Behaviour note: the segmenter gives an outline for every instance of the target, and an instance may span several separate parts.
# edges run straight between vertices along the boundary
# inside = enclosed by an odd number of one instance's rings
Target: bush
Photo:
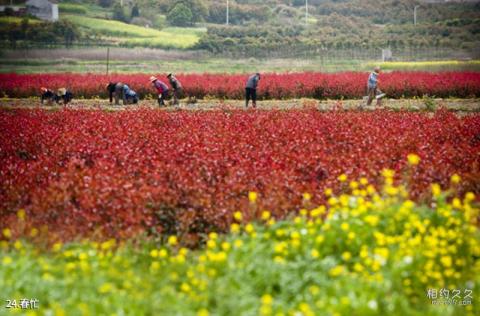
[[[178,3],[171,9],[166,18],[169,24],[175,26],[191,26],[193,23],[193,15],[190,9],[182,3]]]

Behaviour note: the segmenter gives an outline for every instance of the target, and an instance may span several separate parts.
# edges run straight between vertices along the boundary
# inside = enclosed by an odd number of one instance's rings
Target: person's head
[[[173,76],[172,72],[171,74],[170,72],[167,76],[168,79],[171,79]]]
[[[150,78],[150,82],[153,83],[158,80],[155,76],[151,76]]]
[[[45,87],[41,87],[41,89],[40,89],[42,93],[44,93],[48,91],[49,90]]]
[[[256,75],[260,81],[261,75],[260,73],[256,73]]]
[[[105,86],[108,91],[114,84],[112,82],[108,82],[110,83],[106,84],[106,86]]]
[[[379,66],[377,66],[374,68],[374,72],[379,73],[380,73],[380,69],[381,70]]]

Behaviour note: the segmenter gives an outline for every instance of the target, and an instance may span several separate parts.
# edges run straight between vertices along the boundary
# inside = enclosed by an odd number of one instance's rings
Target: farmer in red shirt
[[[169,98],[168,97],[169,89],[167,85],[165,83],[153,76],[149,78],[152,84],[156,89],[158,93],[158,100],[159,106],[165,106],[165,99]]]

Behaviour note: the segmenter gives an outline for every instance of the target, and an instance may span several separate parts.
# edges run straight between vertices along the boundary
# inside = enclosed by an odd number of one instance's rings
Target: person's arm
[[[45,95],[46,94],[42,93],[41,98],[41,104],[43,104],[44,103]]]

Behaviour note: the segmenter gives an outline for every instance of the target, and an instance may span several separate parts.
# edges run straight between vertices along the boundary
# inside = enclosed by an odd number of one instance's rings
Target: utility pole
[[[109,71],[109,64],[110,50],[108,46],[107,49],[107,53],[106,68],[106,74],[108,77]]]
[[[305,24],[307,27],[308,23],[308,0],[305,0]]]
[[[418,24],[417,23],[417,8],[421,6],[419,5],[415,5],[414,8],[414,25]]]
[[[227,0],[226,15],[226,25],[229,25],[229,0]]]

